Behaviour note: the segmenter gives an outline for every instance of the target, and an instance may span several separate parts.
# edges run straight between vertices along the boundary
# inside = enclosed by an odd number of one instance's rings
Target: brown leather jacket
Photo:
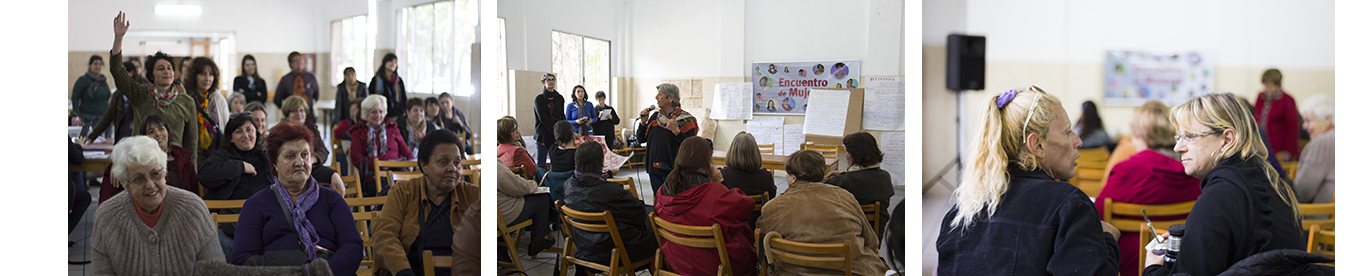
[[[373,275],[391,275],[402,270],[411,268],[407,257],[407,251],[421,231],[416,214],[421,203],[426,199],[424,177],[418,177],[408,181],[398,181],[391,187],[382,211],[373,221],[373,244],[376,267]],[[452,201],[455,206],[451,211],[449,221],[453,229],[458,229],[459,224],[463,221],[463,216],[474,203],[479,201],[479,187],[463,181],[453,189]],[[426,217],[431,210],[425,207],[425,214],[418,214]]]
[[[878,238],[854,196],[842,188],[818,182],[797,182],[789,185],[787,190],[764,205],[762,213],[757,222],[758,228],[764,233],[777,232],[786,240],[808,243],[841,243],[848,239],[851,247],[854,275],[884,275],[887,269],[885,262],[880,258]],[[772,275],[843,275],[843,270],[804,267],[777,262],[773,265],[777,271]]]

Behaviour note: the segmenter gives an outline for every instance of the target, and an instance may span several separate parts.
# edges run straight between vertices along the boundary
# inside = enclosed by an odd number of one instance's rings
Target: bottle
[[[1168,245],[1168,249],[1164,259],[1165,266],[1169,266],[1176,262],[1179,254],[1181,241],[1185,231],[1185,224],[1175,224],[1170,226],[1168,230],[1170,235],[1169,239],[1167,241]]]

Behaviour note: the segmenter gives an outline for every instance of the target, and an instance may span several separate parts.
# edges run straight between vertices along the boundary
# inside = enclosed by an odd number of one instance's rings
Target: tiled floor
[[[528,275],[533,276],[552,276],[556,268],[558,253],[543,252],[539,254],[537,259],[530,258],[526,255],[528,240],[522,238],[519,245],[520,259]],[[653,204],[653,195],[651,191],[649,178],[642,168],[622,170],[617,177],[622,178],[633,177],[636,181],[638,186],[638,190],[641,190],[643,199],[648,205]],[[774,180],[780,195],[787,189],[786,177],[776,176]],[[891,207],[895,206],[894,204],[903,200],[904,196],[904,187],[897,187],[894,195],[891,200]],[[557,240],[556,247],[562,247],[565,240],[555,233],[553,235]],[[574,275],[574,268],[568,270],[567,275]],[[886,257],[886,250],[880,250],[881,256]],[[637,275],[651,275],[643,271]]]
[[[68,239],[75,242],[74,246],[69,247],[68,260],[72,262],[87,261],[91,260],[91,253],[89,245],[89,240],[93,218],[98,206],[98,202],[99,186],[89,187],[89,192],[92,197],[90,206],[75,229],[69,235]],[[70,264],[69,266],[69,275],[90,275],[92,267],[90,264],[81,265]]]

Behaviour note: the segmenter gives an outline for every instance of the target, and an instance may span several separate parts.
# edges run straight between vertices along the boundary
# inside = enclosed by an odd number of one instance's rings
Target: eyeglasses
[[[1204,133],[1188,133],[1180,135],[1176,135],[1173,137],[1176,143],[1190,142],[1195,140],[1200,137],[1219,134],[1224,133],[1221,131],[1214,131],[1216,132]]]
[[[232,114],[228,117],[231,119],[235,119],[241,116],[251,116],[252,112],[240,112]]]

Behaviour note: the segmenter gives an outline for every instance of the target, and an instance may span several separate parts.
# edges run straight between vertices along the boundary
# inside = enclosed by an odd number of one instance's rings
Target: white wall
[[[562,31],[612,41],[611,45],[615,53],[622,45],[616,41],[618,21],[615,19],[623,2],[604,0],[573,0],[559,1],[537,0],[507,0],[498,2],[499,17],[506,19],[506,53],[508,70],[525,70],[547,72],[551,71],[552,51],[551,53],[552,31]]]
[[[236,32],[238,40],[237,46],[238,52],[288,52],[292,51],[315,52],[328,42],[329,20],[318,20],[323,6],[328,6],[339,0],[292,1],[243,0],[235,1],[183,1],[179,3],[201,5],[204,13],[197,17],[180,17],[158,16],[154,13],[154,4],[166,2],[155,0],[132,0],[110,1],[88,0],[69,0],[68,19],[68,51],[108,51],[113,41],[112,22],[119,10],[127,13],[131,30],[206,31]],[[304,37],[299,39],[286,39],[300,35]]]

